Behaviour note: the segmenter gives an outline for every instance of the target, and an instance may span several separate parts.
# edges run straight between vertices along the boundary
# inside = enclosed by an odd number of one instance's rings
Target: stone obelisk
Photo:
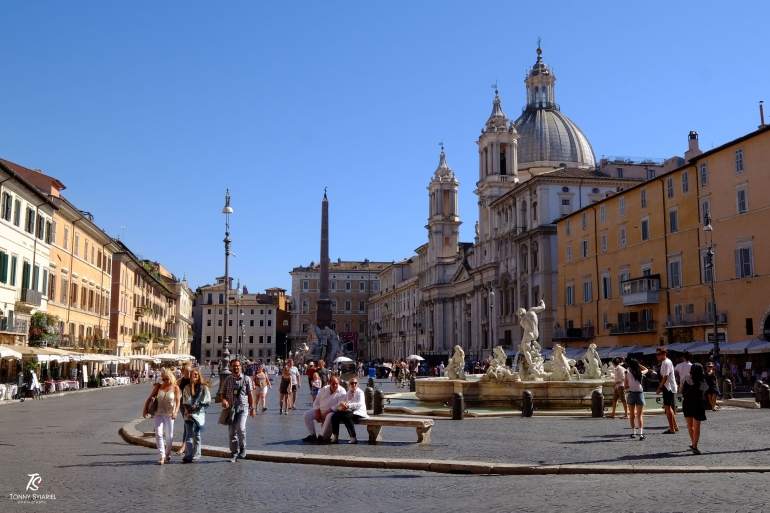
[[[316,316],[316,326],[322,329],[326,327],[330,327],[332,323],[331,302],[329,298],[329,242],[328,219],[328,201],[325,188],[322,204],[321,235],[320,264],[319,297],[317,301]]]

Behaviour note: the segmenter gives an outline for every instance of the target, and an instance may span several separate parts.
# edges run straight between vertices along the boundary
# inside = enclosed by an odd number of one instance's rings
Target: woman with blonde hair
[[[209,388],[203,380],[199,369],[195,368],[189,372],[189,384],[184,389],[182,393],[182,400],[185,422],[185,431],[186,435],[185,444],[185,455],[183,459],[183,463],[190,463],[201,458],[201,434],[205,421],[205,409],[210,405],[211,399]]]
[[[173,441],[173,425],[179,410],[181,398],[181,394],[176,384],[176,379],[173,373],[166,368],[160,373],[161,383],[154,385],[152,393],[146,401],[142,414],[143,418],[147,417],[150,404],[154,397],[156,404],[156,409],[154,414],[155,422],[156,441],[160,457],[157,464],[161,465],[170,460],[170,454]]]
[[[292,379],[288,364],[283,369],[279,389],[279,415],[285,412],[288,416],[288,411],[291,400],[292,389],[291,391]]]
[[[272,384],[270,383],[269,376],[262,363],[259,363],[256,372],[253,374],[254,392],[256,396],[255,407],[259,411],[261,400],[262,406],[262,412],[266,411],[266,396],[268,389],[272,390]]]

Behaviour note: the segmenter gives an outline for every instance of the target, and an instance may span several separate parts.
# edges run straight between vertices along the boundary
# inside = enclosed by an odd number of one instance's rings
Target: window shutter
[[[0,252],[0,282],[7,283],[7,278],[8,256],[5,252]]]
[[[736,250],[734,251],[735,259],[735,266],[736,278],[740,278],[742,277],[741,272],[740,251],[741,250]]]

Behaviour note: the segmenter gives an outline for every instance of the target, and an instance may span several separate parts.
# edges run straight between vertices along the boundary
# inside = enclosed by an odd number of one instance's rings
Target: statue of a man
[[[519,347],[519,351],[525,360],[531,375],[538,376],[543,373],[542,368],[542,358],[540,354],[541,347],[537,342],[539,335],[537,314],[545,311],[545,302],[541,299],[537,307],[532,307],[527,311],[520,307],[516,313],[523,331],[522,338]]]

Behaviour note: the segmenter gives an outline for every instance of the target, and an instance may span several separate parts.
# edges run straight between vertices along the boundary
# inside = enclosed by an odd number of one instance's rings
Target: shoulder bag
[[[157,395],[160,389],[160,387],[158,387],[158,388],[155,392],[151,397],[149,405],[147,409],[147,411],[148,415],[153,416],[154,416],[157,410]]]
[[[235,401],[240,399],[240,395],[243,385],[243,380],[234,397],[234,405],[233,403],[229,409],[223,409],[219,416],[218,423],[224,425],[231,425],[235,419],[236,411],[236,406]]]

